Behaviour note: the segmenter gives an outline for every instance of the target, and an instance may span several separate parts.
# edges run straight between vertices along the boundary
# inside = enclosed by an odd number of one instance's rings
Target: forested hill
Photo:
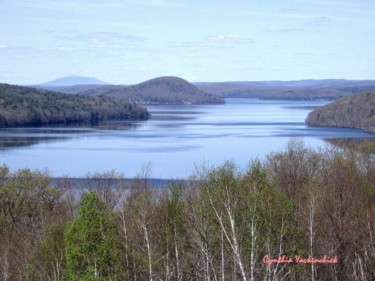
[[[90,86],[86,89],[81,86],[77,86],[79,90],[75,91],[75,87],[55,88],[57,90],[69,93],[74,93],[84,95],[100,95],[122,97],[129,101],[144,104],[217,104],[224,103],[224,98],[211,94],[199,89],[195,86],[187,81],[177,77],[167,76],[152,79],[141,83],[129,86],[119,85]]]
[[[118,98],[110,97],[91,97],[71,95],[27,87],[5,84],[0,84],[0,127],[27,126],[37,126],[49,124],[91,123],[95,123],[105,120],[131,120],[148,119],[148,114],[147,110]]]
[[[342,98],[330,104],[320,107],[311,112],[306,119],[306,123],[313,126],[322,126],[343,127],[358,128],[370,132],[375,133],[375,92],[368,92]]]

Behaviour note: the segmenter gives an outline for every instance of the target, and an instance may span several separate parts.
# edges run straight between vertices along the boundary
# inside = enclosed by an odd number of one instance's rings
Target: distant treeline
[[[88,123],[94,124],[100,121],[109,120],[140,120],[147,119],[149,115],[146,109],[139,106],[133,103],[126,102],[120,98],[110,97],[88,97],[84,96],[68,95],[45,90],[6,84],[0,84],[0,127],[29,126],[37,126],[53,124]]]
[[[326,80],[312,80],[290,81],[269,81],[247,82],[211,82],[195,83],[196,86],[206,92],[222,96],[227,98],[230,97],[251,98],[270,99],[303,100],[327,99],[332,100],[359,93],[375,90],[375,80],[350,80],[328,79]]]
[[[45,172],[22,170],[11,172],[5,165],[0,170],[0,272],[2,280],[375,280],[375,161],[372,144],[366,143],[359,148],[343,150],[329,147],[321,151],[311,150],[298,140],[292,140],[284,152],[272,153],[262,162],[255,160],[243,171],[230,161],[218,167],[200,166],[189,180],[173,183],[163,189],[153,189],[148,180],[151,171],[147,168],[132,182],[124,181],[123,176],[115,172],[88,175],[88,180],[82,190],[72,189],[69,179],[58,182],[51,188],[51,177]]]

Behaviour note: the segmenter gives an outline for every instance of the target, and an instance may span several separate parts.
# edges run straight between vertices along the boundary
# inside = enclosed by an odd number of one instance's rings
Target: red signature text
[[[311,256],[305,257],[303,257],[299,255],[294,256],[294,258],[289,257],[285,255],[279,256],[275,258],[271,258],[269,255],[265,255],[262,260],[263,262],[269,265],[281,263],[285,263],[292,264],[290,263],[305,264],[310,264],[314,263],[325,264],[335,264],[339,261],[338,260],[337,256],[331,257],[324,255],[323,257],[317,258]]]

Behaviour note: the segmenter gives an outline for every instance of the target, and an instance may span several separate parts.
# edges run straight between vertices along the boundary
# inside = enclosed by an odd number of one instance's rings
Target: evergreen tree
[[[113,213],[109,210],[103,201],[92,191],[83,195],[79,211],[75,219],[69,225],[65,233],[66,245],[65,251],[67,263],[67,274],[69,280],[119,280],[118,271],[117,273],[119,256],[117,244],[116,227],[113,217]]]

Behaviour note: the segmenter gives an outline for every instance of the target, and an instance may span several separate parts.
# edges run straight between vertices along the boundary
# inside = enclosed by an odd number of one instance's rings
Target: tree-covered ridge
[[[375,133],[375,92],[369,92],[346,97],[338,100],[330,104],[318,108],[311,112],[306,119],[306,123],[313,126],[343,127],[362,129],[369,132]]]
[[[122,85],[89,85],[51,86],[38,85],[38,86],[49,90],[72,94],[81,94],[96,95],[101,94],[118,95],[122,95],[141,103],[216,103],[221,100],[220,98],[248,98],[271,99],[301,100],[322,99],[328,99],[333,100],[359,93],[375,91],[375,80],[354,80],[334,79],[312,80],[286,81],[243,81],[221,82],[196,82],[189,86],[189,90],[180,90],[177,97],[174,93],[174,89],[176,89],[184,84],[190,84],[186,81],[177,77],[159,77],[139,84],[126,86]],[[200,91],[200,99],[186,95],[186,93],[196,92],[197,89]],[[177,85],[177,87],[171,86],[162,88],[159,82],[167,82],[171,84]],[[198,88],[194,90],[191,86]],[[163,88],[163,92],[159,91]]]
[[[210,94],[199,89],[197,87],[185,80],[177,77],[159,77],[138,84],[129,86],[113,85],[101,86],[79,92],[79,94],[86,95],[101,95],[121,97],[130,101],[143,104],[217,104],[224,103],[224,99],[216,95]]]
[[[0,84],[0,127],[27,126],[37,126],[51,124],[90,123],[95,123],[105,120],[141,120],[149,118],[147,110],[132,103],[127,102],[119,98],[98,96],[99,97],[89,97],[63,94],[45,90],[6,84]]]
[[[292,141],[284,152],[270,154],[264,162],[252,161],[246,170],[241,170],[231,161],[217,167],[199,167],[189,180],[175,183],[163,189],[153,189],[147,178],[149,171],[129,183],[125,183],[123,176],[114,172],[102,174],[91,174],[83,190],[78,190],[66,179],[59,181],[52,188],[50,176],[43,172],[24,170],[10,172],[6,166],[0,167],[0,275],[3,280],[343,280],[374,280],[375,273],[375,161],[371,145],[365,144],[358,149],[339,150],[329,147],[322,151],[311,150],[298,141]],[[307,260],[309,256],[313,258],[331,260],[323,263],[297,262],[299,257]]]
[[[375,90],[375,80],[356,80],[328,79],[326,80],[311,80],[289,81],[263,81],[253,82],[249,81],[239,82],[210,82],[194,83],[197,87],[209,93],[216,94],[220,96],[227,97],[253,98],[268,99],[306,100],[319,99],[330,99],[334,100],[351,95]]]

